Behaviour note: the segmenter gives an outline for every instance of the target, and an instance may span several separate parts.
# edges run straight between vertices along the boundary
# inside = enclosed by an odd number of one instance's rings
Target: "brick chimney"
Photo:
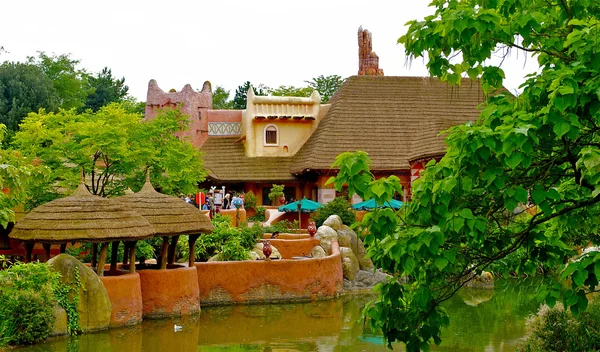
[[[379,59],[375,52],[372,51],[372,40],[371,33],[367,30],[363,30],[362,25],[358,31],[359,60],[359,68],[358,75],[366,75],[383,76],[384,74],[382,69],[379,69]]]

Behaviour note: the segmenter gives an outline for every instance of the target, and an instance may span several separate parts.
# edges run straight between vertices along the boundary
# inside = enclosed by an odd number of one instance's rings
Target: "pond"
[[[382,340],[381,336],[364,327],[361,318],[361,310],[373,295],[348,295],[338,299],[308,303],[211,307],[203,308],[200,316],[175,319],[144,321],[141,325],[81,336],[77,338],[56,338],[34,346],[18,348],[14,351],[86,351],[241,351],[263,352],[268,351],[328,352],[339,351],[388,351]],[[525,318],[535,312],[539,305],[535,298],[539,278],[519,281],[498,281],[494,291],[478,289],[464,290],[444,304],[451,317],[451,326],[443,331],[443,345],[431,347],[436,351],[514,351],[525,332]],[[394,351],[403,351],[404,347],[400,344],[394,346]]]

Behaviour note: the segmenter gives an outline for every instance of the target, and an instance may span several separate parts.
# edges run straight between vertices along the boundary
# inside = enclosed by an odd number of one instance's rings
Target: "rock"
[[[340,247],[350,247],[358,259],[361,270],[368,270],[373,268],[374,266],[370,258],[366,258],[366,252],[364,246],[362,242],[355,232],[349,227],[343,224],[339,230],[337,230],[338,238]]]
[[[264,256],[263,249],[264,245],[261,241],[255,245],[255,246],[252,251],[258,255],[260,259],[265,259],[265,254]],[[281,259],[281,255],[277,248],[272,245],[271,246],[272,252],[269,258],[274,259]]]
[[[261,259],[259,254],[253,251],[250,251],[249,254],[250,260],[257,260]]]
[[[474,278],[468,282],[465,286],[466,287],[473,287],[484,288],[493,289],[494,287],[494,279],[493,275],[489,272],[485,271],[482,271],[482,272],[478,277],[475,273],[473,274]]]
[[[324,249],[320,246],[314,246],[309,255],[309,257],[314,258],[322,258],[327,257],[327,254]]]
[[[208,259],[207,262],[211,262],[222,261],[221,253],[218,253]]]
[[[387,278],[391,276],[384,273],[380,269],[376,270],[359,270],[355,277],[354,281],[351,281],[344,279],[344,291],[369,291],[377,284],[387,279]]]
[[[362,270],[367,270],[375,268],[370,258],[367,258],[366,254],[366,250],[360,238],[358,238],[358,249],[355,253],[359,262],[360,268]]]
[[[60,273],[62,283],[69,285],[76,285],[76,277],[75,271],[79,272],[80,281],[82,286],[79,290],[79,304],[77,308],[79,313],[79,323],[83,331],[94,331],[108,329],[111,315],[111,303],[107,292],[104,286],[94,271],[80,262],[72,256],[65,254],[61,254],[47,261],[52,266],[54,270]]]
[[[332,215],[327,218],[323,224],[323,226],[327,226],[332,228],[337,231],[342,228],[343,224],[343,223],[341,219],[338,215]]]
[[[58,336],[67,335],[68,331],[67,322],[67,315],[65,310],[57,304],[55,304],[54,307],[55,324],[54,325],[52,336]]]
[[[320,227],[315,235],[316,239],[320,240],[320,245],[325,251],[329,256],[331,253],[331,242],[338,239],[337,232],[332,228],[328,226],[324,225]]]
[[[350,248],[346,247],[340,247],[340,252],[342,261],[343,275],[346,278],[351,281],[354,281],[356,275],[360,270],[358,261],[354,253]]]

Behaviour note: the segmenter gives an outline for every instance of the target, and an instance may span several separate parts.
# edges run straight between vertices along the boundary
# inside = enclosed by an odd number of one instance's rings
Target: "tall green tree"
[[[23,118],[30,112],[37,111],[42,108],[48,111],[56,111],[59,105],[60,99],[52,82],[44,73],[41,68],[35,65],[15,62],[4,62],[0,67],[0,123],[5,124],[9,131],[16,131]]]
[[[51,80],[56,91],[59,97],[59,106],[64,109],[81,108],[85,103],[86,98],[88,94],[87,87],[87,73],[77,67],[81,61],[71,59],[69,54],[53,55],[49,56],[44,52],[38,52],[38,57],[28,57],[28,63],[40,67],[46,76]]]
[[[233,101],[233,109],[246,109],[247,97],[247,93],[251,86],[250,80],[245,82],[245,83],[237,88],[235,94]],[[268,95],[267,92],[268,88],[261,84],[257,87],[253,87],[255,95],[259,95],[263,96]]]
[[[268,90],[269,95],[276,96],[284,96],[305,97],[310,97],[314,89],[308,87],[304,87],[286,86],[282,85],[277,88],[271,89]]]
[[[336,75],[332,75],[326,76],[321,75],[314,78],[310,81],[305,81],[311,89],[318,91],[321,97],[321,103],[327,103],[331,97],[341,86],[345,80],[340,76]]]
[[[440,343],[440,328],[448,323],[449,317],[440,305],[480,272],[494,266],[503,274],[532,275],[542,266],[554,274],[555,282],[541,284],[538,298],[553,306],[558,300],[575,313],[587,309],[587,292],[598,290],[600,275],[600,253],[592,251],[575,261],[570,260],[583,245],[600,245],[599,225],[600,221],[600,58],[596,41],[599,34],[600,3],[588,0],[531,1],[511,0],[437,0],[432,3],[435,13],[420,21],[409,22],[408,32],[399,39],[410,57],[426,56],[430,73],[452,84],[460,84],[462,75],[481,79],[480,83],[488,94],[477,122],[451,128],[447,135],[448,152],[439,163],[431,162],[413,188],[413,202],[397,215],[388,209],[377,210],[362,223],[369,230],[365,242],[374,264],[395,275],[378,287],[379,297],[366,311],[373,326],[382,330],[387,340],[405,342],[409,352],[427,348],[431,342]],[[369,161],[365,153],[340,155],[335,165],[341,169],[334,182],[337,188],[348,182],[349,189],[365,199],[374,198],[381,204],[399,190],[399,184],[392,178],[374,180],[368,169]],[[528,76],[521,95],[513,97],[501,90],[504,73],[501,67],[489,64],[493,53],[525,50],[537,58],[541,70]],[[502,260],[515,255],[518,260]]]
[[[230,91],[225,89],[221,86],[217,86],[213,94],[213,106],[212,108],[216,110],[233,109],[233,101],[229,99]]]
[[[80,114],[73,110],[61,110],[57,113],[32,113],[24,120],[20,131],[15,135],[14,144],[25,156],[39,159],[41,163],[50,169],[50,182],[35,190],[36,197],[33,202],[41,203],[77,187],[82,167],[88,177],[88,185],[91,192],[96,195],[107,196],[120,195],[127,187],[138,191],[144,179],[143,175],[147,167],[151,167],[153,183],[167,194],[193,193],[205,176],[202,155],[187,141],[179,139],[173,134],[187,127],[188,117],[177,109],[163,110],[154,120],[142,122],[141,115],[129,112],[120,105],[113,103],[95,112],[87,111]]]
[[[114,102],[121,102],[127,95],[129,87],[125,83],[125,78],[118,79],[112,76],[112,70],[105,66],[102,71],[93,76],[88,77],[88,83],[90,92],[86,99],[84,109],[90,109],[93,111],[97,111],[102,107]]]

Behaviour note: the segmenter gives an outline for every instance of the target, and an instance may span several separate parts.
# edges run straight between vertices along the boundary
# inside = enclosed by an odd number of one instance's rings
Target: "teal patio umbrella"
[[[403,205],[403,202],[393,199],[390,201],[385,203],[384,205],[378,206],[377,205],[374,199],[369,199],[371,200],[362,201],[351,206],[355,210],[371,210],[375,208],[392,208],[397,210],[398,209]]]
[[[298,212],[299,222],[299,228],[302,228],[302,213],[309,213],[317,211],[320,207],[324,206],[322,204],[304,198],[298,201],[287,204],[278,208],[279,212]]]

